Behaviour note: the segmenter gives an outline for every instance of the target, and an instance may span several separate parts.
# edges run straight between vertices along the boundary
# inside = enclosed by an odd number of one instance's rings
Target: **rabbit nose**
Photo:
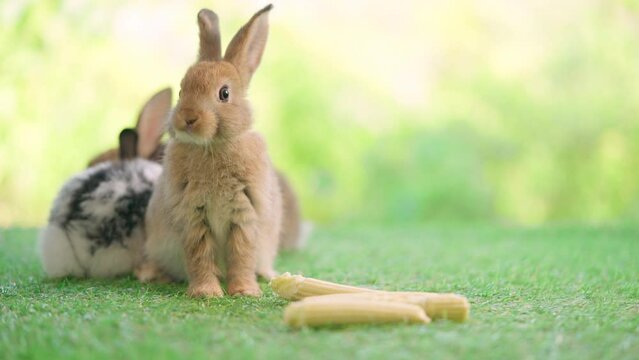
[[[178,120],[179,118],[183,122],[185,126],[189,128],[193,126],[198,120],[200,116],[199,116],[198,112],[193,109],[189,108],[183,108],[178,111]]]

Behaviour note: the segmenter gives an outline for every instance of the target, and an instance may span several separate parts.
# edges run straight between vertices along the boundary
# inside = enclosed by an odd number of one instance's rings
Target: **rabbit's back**
[[[42,232],[40,238],[40,251],[44,269],[50,277],[76,276],[81,277],[109,277],[129,273],[141,259],[144,236],[144,217],[153,186],[162,170],[160,165],[146,160],[137,159],[131,161],[103,163],[86,170],[67,181],[58,195],[51,211],[48,224]]]

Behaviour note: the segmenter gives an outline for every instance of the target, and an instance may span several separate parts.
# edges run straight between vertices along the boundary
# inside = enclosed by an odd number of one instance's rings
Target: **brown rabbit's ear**
[[[227,61],[235,65],[239,72],[245,85],[248,85],[249,81],[259,64],[265,47],[268,35],[268,12],[273,8],[272,4],[270,4],[259,11],[241,28],[228,45],[224,58]]]
[[[137,150],[137,154],[141,157],[145,158],[149,158],[160,144],[161,138],[165,130],[165,119],[171,108],[172,100],[172,92],[170,88],[166,88],[157,93],[149,99],[141,111],[136,128],[139,135],[139,141]]]
[[[120,160],[127,160],[135,158],[137,155],[137,150],[138,136],[137,132],[133,129],[128,128],[121,131],[119,137],[119,156]]]
[[[200,44],[198,61],[216,61],[221,59],[221,40],[219,26],[219,21],[217,16],[213,11],[206,9],[199,10],[198,16],[199,36]]]

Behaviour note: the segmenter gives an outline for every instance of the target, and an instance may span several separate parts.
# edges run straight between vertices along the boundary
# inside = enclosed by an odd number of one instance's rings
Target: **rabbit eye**
[[[229,98],[230,94],[230,93],[229,89],[227,85],[225,85],[221,87],[219,91],[219,100],[223,102],[227,102]]]

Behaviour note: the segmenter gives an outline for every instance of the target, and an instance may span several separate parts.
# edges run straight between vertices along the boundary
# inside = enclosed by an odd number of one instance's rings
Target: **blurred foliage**
[[[639,218],[639,4],[633,0],[570,1],[562,2],[486,0],[482,1],[407,1],[390,9],[385,1],[371,5],[365,1],[339,3],[276,1],[267,53],[250,89],[258,128],[266,135],[274,162],[288,174],[300,194],[306,216],[318,222],[336,221],[377,222],[485,221],[533,224],[551,221],[583,221],[600,222]],[[66,178],[83,168],[91,155],[114,144],[118,130],[133,123],[139,108],[154,91],[171,84],[175,90],[186,67],[194,60],[197,42],[194,18],[199,7],[212,7],[221,15],[224,42],[262,4],[253,2],[169,1],[160,3],[149,0],[124,1],[22,0],[0,2],[0,225],[44,223],[52,199]]]

